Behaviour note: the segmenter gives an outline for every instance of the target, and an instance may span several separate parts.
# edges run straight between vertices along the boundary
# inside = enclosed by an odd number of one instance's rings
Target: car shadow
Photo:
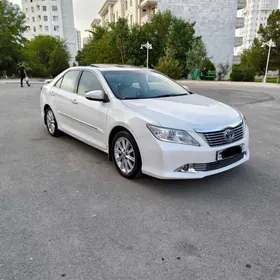
[[[190,195],[194,193],[206,193],[210,191],[216,191],[225,192],[230,184],[242,180],[244,181],[244,176],[249,173],[247,164],[245,164],[228,171],[215,175],[201,179],[181,180],[161,180],[145,175],[141,176],[141,177],[130,181],[133,187],[138,188],[146,188],[164,195],[179,197],[187,194]],[[106,165],[106,168],[111,169],[110,176],[112,176],[112,180],[121,184],[125,181],[129,181],[128,179],[121,177],[113,165],[113,163],[108,160],[107,154],[76,139],[64,133],[63,137],[58,138],[62,141],[67,142],[68,145],[73,146],[70,148],[78,149],[81,151],[91,155],[94,161],[94,164],[101,164]]]
[[[212,191],[219,191],[224,192],[227,187],[231,183],[235,181],[241,180],[244,175],[244,166],[242,167],[237,167],[231,170],[215,175],[201,179],[197,179],[181,180],[161,180],[144,175],[143,177],[135,181],[138,185],[152,189],[156,191],[165,195],[176,196],[181,196],[187,194],[198,193],[202,193]]]

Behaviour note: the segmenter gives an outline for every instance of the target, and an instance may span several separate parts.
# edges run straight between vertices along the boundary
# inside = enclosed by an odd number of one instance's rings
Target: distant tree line
[[[241,55],[241,64],[233,67],[233,70],[231,74],[231,80],[236,81],[253,81],[256,75],[263,76],[265,73],[269,48],[267,44],[271,39],[275,45],[271,49],[271,54],[269,66],[269,70],[278,70],[279,72],[278,82],[280,82],[280,17],[280,11],[279,9],[272,12],[268,18],[266,26],[261,25],[258,31],[258,38],[255,39],[251,47],[245,50]]]
[[[70,55],[64,42],[51,36],[38,36],[29,42],[23,35],[29,28],[25,22],[25,15],[23,14],[18,6],[11,3],[7,0],[0,0],[0,76],[5,75],[10,76],[18,74],[18,64],[23,62],[27,70],[29,75],[37,77],[53,77],[57,75],[62,71],[69,67]]]
[[[135,25],[129,27],[127,20],[121,18],[116,22],[110,23],[105,27],[97,26],[93,26],[89,31],[91,35],[89,43],[78,54],[76,58],[79,65],[88,65],[96,63],[107,63],[126,64],[140,66],[146,66],[146,49],[140,49],[141,45],[149,41],[153,48],[149,53],[149,66],[158,70],[174,78],[178,78],[187,77],[189,73],[196,70],[200,71],[205,67],[211,68],[210,70],[215,70],[215,66],[211,62],[207,55],[206,49],[201,37],[197,36],[194,29],[195,23],[189,22],[183,19],[173,16],[171,12],[166,12],[157,14],[152,17],[151,22],[141,25]]]

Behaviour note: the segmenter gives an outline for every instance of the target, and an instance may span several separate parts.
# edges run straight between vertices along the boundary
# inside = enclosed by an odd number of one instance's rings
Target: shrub
[[[230,76],[230,80],[233,81],[254,81],[255,77],[255,72],[253,68],[252,68],[238,65],[233,67],[232,72]]]
[[[210,59],[206,58],[202,64],[200,71],[204,70],[205,67],[207,69],[205,70],[212,71],[216,71],[215,65],[212,63]]]

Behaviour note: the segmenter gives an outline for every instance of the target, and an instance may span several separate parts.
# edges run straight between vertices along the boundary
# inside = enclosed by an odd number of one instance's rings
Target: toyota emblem
[[[227,142],[231,142],[234,141],[235,135],[234,131],[230,129],[227,129],[224,133],[224,137]]]

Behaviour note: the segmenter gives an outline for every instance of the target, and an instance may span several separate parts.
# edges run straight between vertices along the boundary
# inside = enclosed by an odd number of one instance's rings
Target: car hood
[[[160,125],[165,127],[169,127],[181,129],[206,129],[209,127],[216,129],[231,125],[241,121],[243,116],[236,110],[227,105],[209,98],[196,94],[188,95],[181,96],[149,99],[129,100],[122,100],[123,104],[136,111],[143,114]]]

